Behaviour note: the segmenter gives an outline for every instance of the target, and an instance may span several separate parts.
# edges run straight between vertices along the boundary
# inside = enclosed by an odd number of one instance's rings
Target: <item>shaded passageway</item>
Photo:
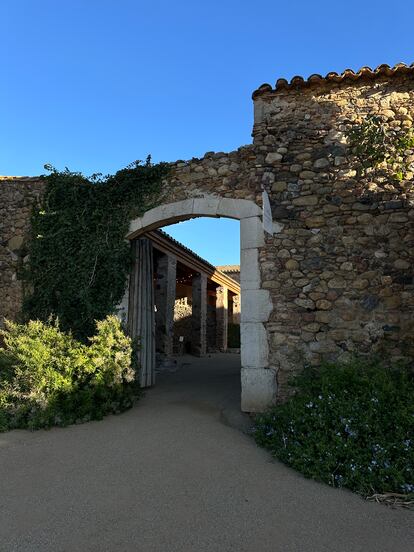
[[[247,433],[252,425],[252,419],[246,414],[240,411],[240,392],[241,388],[240,377],[240,355],[229,353],[214,353],[202,358],[198,358],[188,355],[179,358],[177,364],[169,371],[164,371],[157,376],[157,386],[150,391],[148,396],[154,401],[164,401],[183,404],[190,408],[212,413],[222,422]]]

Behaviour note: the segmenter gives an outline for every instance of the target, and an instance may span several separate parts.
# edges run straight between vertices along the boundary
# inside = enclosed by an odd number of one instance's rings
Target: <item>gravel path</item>
[[[229,552],[326,552],[412,552],[414,548],[414,513],[365,502],[347,491],[335,490],[308,480],[273,460],[241,431],[249,425],[249,418],[238,411],[239,393],[239,357],[235,355],[215,355],[209,359],[185,358],[186,363],[175,372],[159,376],[157,387],[149,391],[135,408],[119,416],[110,416],[100,422],[36,432],[16,431],[0,435],[0,552],[136,552]]]

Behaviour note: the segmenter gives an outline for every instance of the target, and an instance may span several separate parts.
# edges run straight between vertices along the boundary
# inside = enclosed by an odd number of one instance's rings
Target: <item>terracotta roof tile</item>
[[[375,70],[365,66],[355,72],[351,69],[347,69],[340,74],[334,72],[330,72],[324,77],[318,74],[312,74],[306,79],[300,76],[295,76],[289,81],[285,79],[281,78],[277,80],[274,88],[269,84],[263,84],[258,89],[253,92],[253,100],[261,95],[266,93],[292,89],[299,89],[328,82],[337,83],[348,81],[352,82],[362,79],[375,79],[381,77],[391,77],[399,75],[409,74],[414,76],[414,62],[410,65],[403,63],[399,63],[392,67],[386,64],[379,65]]]
[[[212,271],[213,270],[218,267],[214,267],[214,265],[213,265],[196,253],[191,249],[180,242],[174,238],[164,230],[162,229],[157,229],[153,231],[160,234],[165,238],[166,238],[171,242],[179,246],[184,250],[188,252],[196,258],[202,261],[211,267]]]
[[[240,265],[222,265],[220,266],[216,266],[216,269],[224,273],[236,273],[240,272]]]
[[[240,265],[231,265],[215,266],[210,263],[192,250],[174,238],[165,231],[166,230],[158,229],[153,232],[158,233],[169,240],[173,243],[179,246],[184,250],[188,252],[196,258],[200,260],[209,266],[213,271],[216,270],[224,274],[238,272],[240,272]],[[231,270],[225,270],[229,268]]]

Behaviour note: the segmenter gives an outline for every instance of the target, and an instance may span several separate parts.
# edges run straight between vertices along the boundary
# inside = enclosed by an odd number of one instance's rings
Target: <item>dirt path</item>
[[[210,359],[186,359],[187,364],[174,373],[166,374],[159,378],[159,384],[131,411],[105,420],[67,428],[35,432],[17,431],[0,435],[0,552],[130,552],[204,552],[288,552],[292,551],[315,552],[412,552],[414,540],[414,514],[365,502],[349,492],[336,490],[307,480],[273,460],[239,429],[248,426],[248,418],[238,412],[239,388],[238,376],[239,358],[234,355],[215,355]]]

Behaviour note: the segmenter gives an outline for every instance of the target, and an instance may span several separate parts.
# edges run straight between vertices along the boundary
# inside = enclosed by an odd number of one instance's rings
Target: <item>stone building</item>
[[[355,352],[366,354],[379,351],[395,359],[414,357],[414,265],[414,151],[409,149],[402,153],[410,168],[400,180],[374,172],[359,174],[357,160],[349,149],[346,137],[347,129],[371,115],[379,116],[388,132],[412,128],[414,115],[414,65],[399,64],[394,67],[383,65],[374,70],[365,67],[356,73],[348,69],[343,74],[313,75],[307,79],[296,77],[289,82],[280,78],[275,86],[263,85],[253,93],[254,111],[253,143],[230,153],[209,152],[202,158],[172,163],[170,175],[165,179],[161,204],[130,223],[128,238],[135,253],[136,262],[130,278],[124,308],[132,335],[142,335],[142,314],[132,307],[131,298],[137,297],[138,272],[149,260],[142,237],[150,231],[183,220],[200,216],[227,217],[241,220],[241,255],[240,278],[242,310],[241,314],[242,410],[258,411],[288,395],[288,377],[306,362],[317,366],[324,358],[343,359]],[[22,288],[16,274],[18,259],[24,256],[24,237],[28,229],[27,215],[33,198],[40,193],[41,184],[37,180],[8,178],[0,184],[1,264],[1,315],[12,316],[19,308]],[[194,284],[202,289],[205,283],[200,277]]]
[[[229,323],[239,325],[240,323],[241,304],[240,299],[240,295],[236,295],[229,299],[233,302],[230,309],[229,307]],[[240,284],[240,265],[223,265],[221,266],[217,266],[216,268]]]
[[[240,286],[238,282],[162,231],[156,230],[145,234],[151,245],[153,270],[152,275],[154,286],[154,303],[155,347],[158,358],[158,367],[169,361],[175,356],[187,353],[203,356],[210,352],[225,352],[228,347],[227,332],[229,323],[240,316],[233,311],[240,305]],[[198,287],[198,279],[206,284]],[[203,319],[196,320],[195,314]]]

